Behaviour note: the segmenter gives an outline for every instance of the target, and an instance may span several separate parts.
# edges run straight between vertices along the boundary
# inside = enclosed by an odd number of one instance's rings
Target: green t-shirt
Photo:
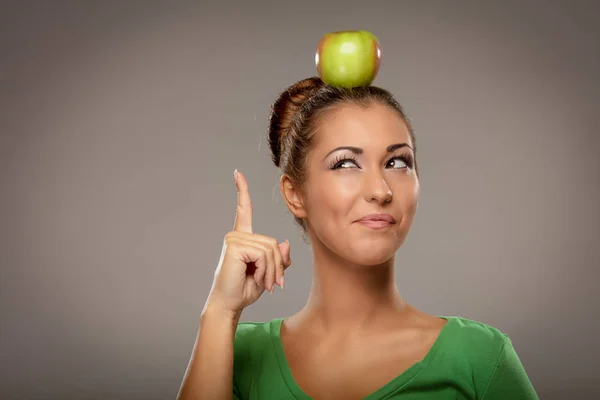
[[[456,316],[443,316],[447,321],[433,346],[423,359],[365,398],[365,400],[420,400],[424,399],[535,400],[539,399],[508,336],[496,328],[480,322]],[[284,354],[279,334],[283,317],[266,322],[240,322],[237,328],[234,341],[233,399],[238,400],[312,400],[295,382]]]

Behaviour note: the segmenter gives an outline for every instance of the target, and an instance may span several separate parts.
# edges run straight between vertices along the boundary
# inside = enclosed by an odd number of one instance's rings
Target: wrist
[[[221,305],[219,302],[209,298],[202,312],[201,317],[202,320],[219,320],[224,322],[233,324],[235,327],[238,323],[242,312],[240,311],[231,310]]]

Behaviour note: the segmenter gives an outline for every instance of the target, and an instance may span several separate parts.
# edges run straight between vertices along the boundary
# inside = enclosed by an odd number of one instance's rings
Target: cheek
[[[355,179],[348,177],[342,177],[338,176],[337,179],[329,178],[324,178],[314,182],[313,188],[308,197],[308,210],[309,218],[313,219],[314,224],[320,224],[327,223],[338,224],[350,213],[360,191],[360,186]]]
[[[410,222],[416,211],[418,207],[419,197],[419,185],[416,179],[414,181],[408,182],[398,191],[399,195],[398,201],[400,205],[403,218],[405,218]]]

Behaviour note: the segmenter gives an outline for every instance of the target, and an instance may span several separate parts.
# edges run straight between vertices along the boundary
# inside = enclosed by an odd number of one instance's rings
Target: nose
[[[365,175],[366,180],[365,185],[365,197],[368,202],[377,202],[381,204],[389,203],[392,200],[393,194],[384,176],[381,172],[374,173]]]

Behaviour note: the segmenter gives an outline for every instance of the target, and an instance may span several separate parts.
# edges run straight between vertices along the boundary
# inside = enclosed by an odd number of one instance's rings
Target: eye
[[[353,168],[357,167],[356,159],[351,157],[341,157],[335,159],[330,168],[333,170],[340,169],[346,169]]]
[[[386,164],[389,166],[393,169],[397,169],[410,168],[412,165],[410,160],[405,156],[398,156],[393,158]]]
[[[337,168],[352,168],[356,166],[356,163],[352,160],[344,160],[337,164]]]

